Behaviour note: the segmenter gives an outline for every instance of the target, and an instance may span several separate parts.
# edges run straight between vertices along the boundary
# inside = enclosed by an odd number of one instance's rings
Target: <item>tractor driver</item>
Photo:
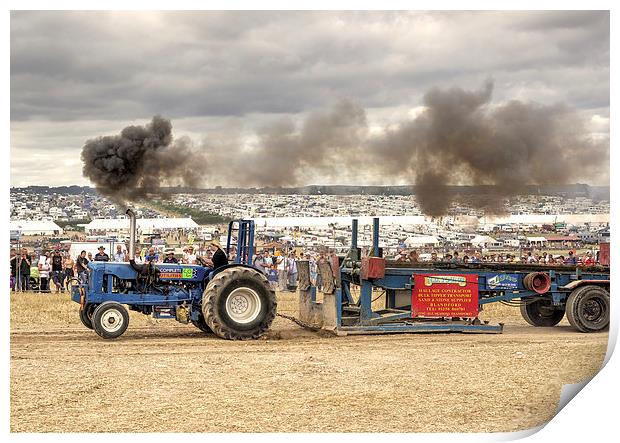
[[[219,241],[214,239],[210,243],[210,249],[213,253],[212,258],[206,258],[205,260],[207,264],[215,270],[220,267],[228,264],[228,259],[225,252],[222,249]]]

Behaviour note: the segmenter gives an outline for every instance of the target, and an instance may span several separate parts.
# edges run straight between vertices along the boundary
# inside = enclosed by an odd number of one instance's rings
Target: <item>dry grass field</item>
[[[11,294],[11,425],[12,432],[420,432],[490,432],[523,430],[543,424],[554,416],[562,384],[579,382],[595,375],[602,363],[607,348],[607,333],[583,334],[573,331],[565,320],[555,328],[534,328],[523,322],[517,309],[499,305],[486,308],[481,318],[506,323],[504,334],[426,334],[336,337],[326,334],[309,332],[282,318],[277,318],[270,333],[261,340],[246,342],[225,341],[203,333],[194,327],[131,313],[129,329],[120,339],[106,342],[80,324],[77,304],[70,302],[68,295]],[[279,312],[296,315],[296,294],[279,294]]]

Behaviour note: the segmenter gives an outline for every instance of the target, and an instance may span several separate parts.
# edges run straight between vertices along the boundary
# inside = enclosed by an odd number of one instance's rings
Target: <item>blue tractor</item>
[[[213,333],[222,338],[234,340],[257,339],[269,329],[276,314],[277,303],[275,293],[264,274],[250,265],[254,251],[254,223],[250,219],[230,223],[226,253],[230,252],[233,231],[238,233],[237,253],[234,262],[216,269],[209,268],[203,261],[201,265],[154,263],[138,264],[134,261],[135,253],[136,219],[133,211],[128,208],[127,213],[130,219],[129,263],[109,262],[89,262],[86,280],[73,285],[71,289],[72,300],[80,304],[80,318],[83,324],[104,339],[119,338],[127,329],[129,321],[128,308],[156,318],[170,318],[186,324],[191,323],[206,333]]]

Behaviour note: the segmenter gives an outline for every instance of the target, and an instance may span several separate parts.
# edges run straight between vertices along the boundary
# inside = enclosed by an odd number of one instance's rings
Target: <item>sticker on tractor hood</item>
[[[514,289],[518,288],[518,274],[497,274],[489,277],[488,276],[486,285],[488,289]]]
[[[196,278],[198,273],[196,268],[159,268],[160,272],[159,277],[165,279],[189,279]]]

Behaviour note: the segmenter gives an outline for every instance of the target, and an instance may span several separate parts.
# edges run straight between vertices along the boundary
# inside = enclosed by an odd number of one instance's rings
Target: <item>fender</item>
[[[233,263],[230,263],[230,264],[222,266],[213,271],[212,271],[208,274],[208,278],[204,281],[209,281],[213,279],[213,277],[222,271],[229,268],[237,267],[241,267],[245,268],[252,269],[262,274],[258,269],[250,265]]]
[[[608,287],[610,283],[610,279],[603,280],[605,279],[598,280],[588,279],[586,280],[575,280],[559,288],[560,289],[565,289],[572,290],[578,287],[583,285],[590,284],[601,286],[606,286]]]

